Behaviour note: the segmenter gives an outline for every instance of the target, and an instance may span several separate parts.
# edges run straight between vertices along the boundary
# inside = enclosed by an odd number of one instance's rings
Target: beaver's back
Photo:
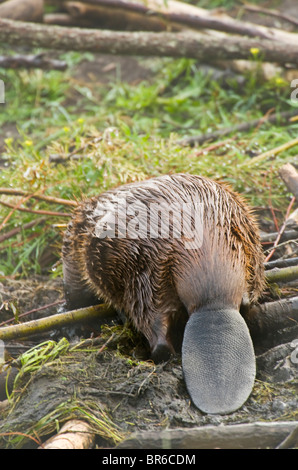
[[[77,209],[65,235],[63,256],[68,275],[73,291],[80,275],[87,287],[99,297],[110,302],[134,318],[144,318],[149,302],[156,309],[161,308],[161,298],[171,297],[168,301],[163,300],[172,309],[181,302],[190,309],[214,300],[239,304],[245,290],[253,301],[263,289],[262,252],[255,223],[247,207],[239,196],[226,186],[200,176],[177,174],[122,186],[85,201]],[[193,207],[199,215],[196,222]],[[183,212],[183,228],[179,216]]]

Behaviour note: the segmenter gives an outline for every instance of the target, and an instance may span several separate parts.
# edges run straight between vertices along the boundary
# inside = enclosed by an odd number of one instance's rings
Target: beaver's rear
[[[83,202],[75,211],[65,236],[63,250],[63,262],[66,298],[70,308],[81,306],[101,300],[111,303],[115,308],[124,312],[149,341],[153,359],[159,361],[167,358],[179,348],[185,324],[182,352],[183,369],[187,386],[194,403],[205,412],[224,413],[237,408],[245,401],[251,390],[255,374],[255,362],[252,344],[248,330],[239,310],[243,298],[255,301],[262,291],[264,282],[262,253],[257,227],[249,210],[240,197],[224,185],[199,176],[177,174],[126,185]]]

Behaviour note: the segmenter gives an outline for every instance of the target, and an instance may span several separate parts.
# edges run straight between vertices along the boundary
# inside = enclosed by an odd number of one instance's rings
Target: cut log
[[[13,46],[25,44],[30,47],[38,47],[56,49],[84,51],[120,55],[132,55],[182,57],[193,58],[209,62],[221,59],[249,59],[252,47],[258,49],[263,59],[269,62],[289,63],[298,64],[298,41],[296,44],[274,41],[266,39],[256,39],[234,36],[229,36],[223,33],[216,32],[216,34],[207,33],[181,32],[174,33],[162,32],[158,33],[150,32],[116,32],[64,27],[58,26],[41,25],[5,19],[0,19],[0,41]]]
[[[249,328],[253,337],[263,336],[267,334],[273,333],[279,330],[297,325],[298,319],[298,297],[292,297],[292,298],[256,305],[250,310],[248,318],[246,318]]]
[[[279,173],[284,182],[288,189],[295,197],[296,201],[298,201],[298,173],[296,169],[292,164],[288,163],[287,163],[280,168]]]
[[[0,4],[0,18],[9,18],[9,19],[26,21],[39,22],[42,20],[44,7],[44,0],[9,0]]]
[[[84,421],[78,420],[70,420],[64,424],[58,434],[52,437],[41,446],[38,448],[43,449],[90,449],[95,441],[95,435],[91,428],[89,424]]]

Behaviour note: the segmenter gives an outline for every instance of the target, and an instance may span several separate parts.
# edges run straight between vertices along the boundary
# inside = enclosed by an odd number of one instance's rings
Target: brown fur
[[[193,311],[206,306],[230,307],[239,309],[243,296],[248,295],[251,303],[258,298],[264,287],[263,256],[256,223],[250,210],[242,198],[227,186],[199,176],[183,174],[163,176],[142,182],[123,186],[82,202],[75,211],[64,237],[63,256],[66,296],[70,304],[79,304],[81,298],[85,296],[87,302],[97,298],[109,303],[126,314],[149,341],[153,353],[157,346],[163,345],[171,350],[175,349],[175,329],[181,329]],[[112,204],[124,197],[128,203],[142,202],[147,205],[151,203],[198,202],[204,205],[203,243],[200,248],[185,249],[185,239],[170,238],[97,238],[95,228],[101,217],[97,215],[97,209],[108,202]],[[180,326],[176,328],[177,321]]]

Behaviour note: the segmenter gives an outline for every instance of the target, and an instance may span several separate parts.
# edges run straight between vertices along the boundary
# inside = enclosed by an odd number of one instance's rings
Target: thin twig
[[[13,205],[9,203],[0,200],[0,204],[18,211],[27,212],[35,214],[52,216],[71,217],[72,215],[71,213],[67,213],[55,212],[43,210],[35,210],[27,208],[22,208],[18,206],[24,202],[22,201],[16,206]],[[3,223],[0,227],[0,231],[2,229]]]
[[[65,300],[59,300],[52,303],[36,308],[18,315],[18,318],[21,318],[29,315],[30,314],[40,311],[44,309],[52,307],[60,304],[65,302]],[[0,327],[1,327],[7,324],[11,323],[15,321],[15,318],[12,318],[0,323]]]
[[[44,201],[51,203],[66,205],[73,206],[77,206],[78,204],[76,201],[59,198],[37,194],[31,194],[31,198]],[[12,195],[21,196],[29,196],[30,194],[22,190],[10,188],[6,188],[0,187],[0,194]]]
[[[272,10],[264,8],[259,7],[254,5],[243,5],[243,8],[249,11],[257,13],[261,13],[281,19],[291,23],[297,26],[298,26],[298,20],[293,17],[290,16],[282,13],[282,12],[276,10]]]
[[[268,262],[274,253],[276,249],[282,235],[286,227],[286,223],[288,218],[289,218],[290,212],[295,201],[295,197],[293,196],[288,207],[285,218],[284,222],[278,233],[278,235],[273,245],[271,252],[266,257],[264,262]]]
[[[0,232],[5,225],[16,210],[19,210],[20,206],[25,202],[33,196],[31,194],[24,197],[18,202],[16,206],[12,205],[8,205],[8,207],[12,208],[12,209],[4,219],[2,223],[0,225]],[[7,203],[4,203],[4,205],[7,205]]]
[[[248,161],[244,161],[243,163],[238,166],[242,167],[244,166],[248,167],[261,162],[267,159],[267,158],[274,157],[279,154],[293,147],[298,145],[298,138],[296,138],[292,140],[283,144],[282,145],[265,152],[255,157]]]
[[[21,436],[26,437],[32,440],[40,446],[43,447],[43,443],[41,441],[34,437],[28,434],[21,432],[2,432],[1,431],[0,436],[12,436],[17,435]]]
[[[5,233],[1,236],[0,237],[0,243],[16,235],[23,230],[29,229],[30,228],[37,224],[42,223],[47,219],[43,217],[43,218],[36,219],[32,221],[21,226],[15,228]]]

